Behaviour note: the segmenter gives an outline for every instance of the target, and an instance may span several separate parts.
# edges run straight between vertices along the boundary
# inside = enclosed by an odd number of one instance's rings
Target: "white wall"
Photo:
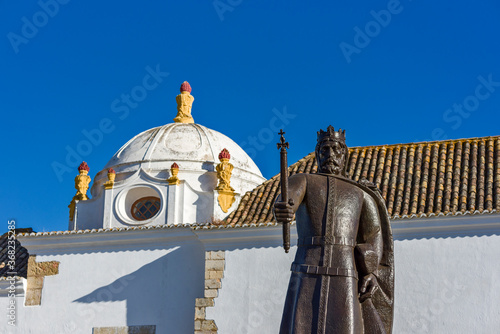
[[[91,334],[93,327],[109,327],[139,325],[156,325],[157,333],[168,333],[171,328],[176,328],[176,333],[192,333],[194,329],[194,312],[195,298],[203,296],[204,262],[204,248],[191,231],[191,229],[175,229],[117,232],[95,234],[35,237],[27,238],[21,241],[31,254],[37,254],[36,262],[51,261],[60,261],[59,274],[45,277],[41,306],[24,307],[22,297],[18,302],[18,326],[14,329],[1,323],[0,333],[80,333]],[[7,298],[0,298],[0,309],[6,309]],[[29,243],[39,243],[45,241],[44,245],[34,245]]]
[[[244,334],[249,333],[278,333],[290,274],[290,266],[295,254],[296,247],[293,247],[287,255],[280,246],[273,248],[258,248],[242,249],[226,252],[226,266],[222,283],[222,288],[219,292],[219,296],[215,300],[215,307],[207,308],[206,319],[214,319],[219,329],[219,334],[232,333]]]
[[[438,239],[402,240],[395,243],[396,288],[395,300],[396,304],[394,333],[497,333],[500,326],[500,293],[498,281],[500,277],[500,235],[476,237],[461,237]]]

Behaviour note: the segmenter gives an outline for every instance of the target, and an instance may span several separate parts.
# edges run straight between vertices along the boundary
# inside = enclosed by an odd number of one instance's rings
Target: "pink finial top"
[[[116,174],[115,170],[112,168],[111,167],[108,171],[108,173],[112,174]]]
[[[190,85],[187,81],[184,81],[181,86],[180,89],[181,92],[186,91],[190,93],[191,93],[192,89]]]
[[[88,172],[90,169],[86,162],[84,161],[83,161],[78,168],[79,171],[84,170],[86,170]]]
[[[178,164],[174,162],[171,166],[172,169],[176,168],[174,169],[179,169],[179,168]]]
[[[219,159],[228,159],[228,160],[230,159],[230,155],[228,150],[225,148],[220,152],[219,157]]]

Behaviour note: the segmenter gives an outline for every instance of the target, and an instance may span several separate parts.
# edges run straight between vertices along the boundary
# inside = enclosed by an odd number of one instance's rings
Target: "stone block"
[[[28,259],[27,277],[35,276],[36,274],[36,255],[30,255]]]
[[[221,288],[221,283],[220,279],[206,279],[205,282],[205,288],[208,289],[217,289]]]
[[[43,287],[44,278],[43,276],[41,277],[28,277],[27,280],[27,289],[42,289]]]
[[[201,320],[195,320],[195,331],[201,330]]]
[[[205,298],[216,298],[218,295],[218,290],[216,289],[206,289],[204,294]]]
[[[206,260],[205,265],[205,271],[216,271],[214,270],[223,271],[224,269],[224,260]]]
[[[210,271],[209,274],[209,278],[211,279],[215,279],[222,278],[223,276],[223,271]]]
[[[41,305],[41,303],[42,289],[27,289],[26,293],[25,302],[25,306],[32,306]]]
[[[206,315],[205,308],[203,307],[195,307],[195,320],[205,319]]]
[[[196,298],[195,306],[198,307],[210,307],[214,306],[214,300],[209,298]]]
[[[216,259],[223,260],[225,259],[225,251],[212,251],[211,254],[211,259],[218,260]]]
[[[139,325],[137,326],[131,326],[109,327],[103,327],[93,328],[93,334],[156,334],[156,325]]]
[[[58,272],[59,266],[59,262],[57,261],[48,261],[50,262],[45,262],[37,263],[37,270],[40,274],[41,275],[45,276],[56,275],[60,272]]]
[[[203,320],[201,324],[201,329],[203,330],[214,331],[218,330],[217,326],[215,325],[215,321],[213,320]]]
[[[117,334],[121,332],[118,332],[119,328],[115,327],[101,327],[99,328],[93,328],[93,334]]]
[[[28,266],[27,277],[40,277],[52,275],[58,275],[59,262],[55,261],[43,262],[36,263],[36,255],[31,255],[28,260]]]

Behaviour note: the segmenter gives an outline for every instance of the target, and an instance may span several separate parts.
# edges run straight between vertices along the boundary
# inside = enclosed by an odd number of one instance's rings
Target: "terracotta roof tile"
[[[490,139],[487,143],[487,152],[486,157],[487,161],[486,178],[486,199],[485,203],[486,207],[486,210],[491,211],[493,208],[493,200],[494,178],[495,173],[494,168],[494,141]]]
[[[459,210],[464,213],[467,209],[467,205],[468,191],[469,181],[468,176],[470,172],[469,164],[470,154],[470,142],[465,142],[462,147],[463,151],[463,158],[461,167],[462,171],[460,182],[460,189]]]
[[[495,172],[494,188],[495,190],[494,195],[495,207],[498,208],[500,207],[500,140],[496,140],[495,150],[496,150]]]
[[[409,214],[416,214],[417,212],[419,200],[421,180],[422,176],[422,171],[421,173],[422,166],[422,162],[423,146],[418,146],[415,155],[414,162],[414,166],[413,187],[411,197],[409,200]]]
[[[387,198],[388,190],[389,192],[390,179],[392,164],[392,158],[393,150],[394,149],[390,148],[386,150],[386,154],[384,170],[383,178],[381,182],[381,186],[382,193],[384,198]]]
[[[477,208],[481,213],[484,209],[485,187],[485,148],[484,141],[480,141],[482,142],[479,142],[479,162],[478,171],[479,173],[477,183],[478,181],[478,191],[477,204]]]
[[[472,143],[471,166],[471,179],[469,191],[469,200],[468,205],[470,206],[471,210],[476,210],[476,203],[477,185],[477,181],[478,155],[477,157],[478,152],[478,148],[477,141],[473,141]]]
[[[427,192],[429,184],[429,170],[431,158],[431,149],[427,144],[423,149],[422,167],[420,168],[422,169],[421,174],[422,174],[421,179],[418,204],[415,214],[419,212],[425,212],[426,208],[426,204]]]
[[[379,189],[384,175],[384,169],[385,159],[386,149],[387,148],[383,147],[379,150],[378,154],[379,156],[377,160],[373,160],[376,169],[375,173],[375,177],[373,182],[376,183]],[[379,163],[378,164],[375,162],[379,161]]]
[[[348,177],[356,181],[364,177],[379,187],[386,202],[389,214],[395,219],[414,215],[418,217],[444,214],[496,212],[500,211],[500,136],[429,142],[349,148]],[[277,175],[253,190],[245,194],[237,209],[231,213],[225,221],[227,225],[238,226],[249,224],[273,223],[272,206],[280,191],[280,179]],[[298,173],[315,173],[317,169],[314,152],[288,167],[291,175]]]
[[[451,206],[451,212],[455,212],[460,210],[459,206],[460,194],[461,169],[462,161],[462,142],[458,142],[455,146],[455,153],[453,166],[452,173],[452,183]]]

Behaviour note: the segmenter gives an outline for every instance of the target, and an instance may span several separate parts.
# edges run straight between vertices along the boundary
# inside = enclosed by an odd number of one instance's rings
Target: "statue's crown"
[[[337,140],[345,142],[345,130],[340,129],[337,131],[333,130],[335,129],[330,124],[325,132],[321,128],[317,133],[317,140],[318,144],[326,138],[331,137]]]

